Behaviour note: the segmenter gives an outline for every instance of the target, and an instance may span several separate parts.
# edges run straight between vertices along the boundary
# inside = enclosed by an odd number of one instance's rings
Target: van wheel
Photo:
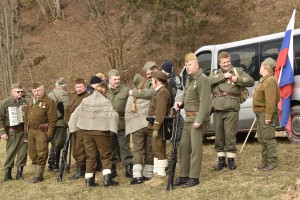
[[[300,144],[300,106],[294,106],[291,110],[291,118],[292,130],[291,132],[286,129],[285,129],[287,136],[291,142],[296,144]]]

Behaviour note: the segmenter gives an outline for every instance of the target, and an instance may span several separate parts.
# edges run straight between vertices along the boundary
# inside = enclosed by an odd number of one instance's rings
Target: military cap
[[[193,53],[188,53],[185,57],[185,62],[187,63],[194,60],[197,60],[197,58],[195,54]]]
[[[34,82],[32,86],[32,89],[36,89],[42,86],[43,84],[39,82]]]
[[[115,69],[113,69],[108,72],[108,77],[115,76],[119,76],[119,72]]]
[[[133,80],[133,82],[134,86],[140,89],[143,88],[145,81],[145,80],[140,74],[136,74]]]
[[[82,84],[86,85],[86,81],[82,78],[76,78],[75,80],[75,84]]]
[[[11,89],[22,89],[22,86],[20,82],[16,83],[15,83],[11,85]]]
[[[165,73],[160,71],[155,71],[152,76],[154,78],[160,79],[166,81],[167,81],[168,77],[169,76]]]
[[[92,76],[92,78],[90,80],[90,84],[98,84],[102,82],[102,79],[97,76]]]
[[[163,62],[162,69],[162,70],[170,74],[171,73],[172,73],[173,68],[173,64],[170,62],[165,62],[164,64]]]
[[[157,66],[155,61],[149,61],[144,65],[143,70],[145,73],[153,67],[157,67]]]
[[[221,52],[218,57],[218,59],[226,58],[230,57],[230,54],[227,52]]]
[[[59,86],[64,85],[66,84],[66,83],[65,79],[63,78],[65,77],[59,77],[56,81],[56,85],[61,85]]]
[[[271,68],[271,69],[275,70],[274,69],[276,66],[276,62],[273,58],[269,57],[265,59],[262,63],[262,64],[266,64],[270,66]]]

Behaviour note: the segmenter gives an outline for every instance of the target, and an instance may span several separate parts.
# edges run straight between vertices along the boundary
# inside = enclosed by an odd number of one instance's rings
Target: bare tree
[[[37,0],[38,3],[40,7],[44,17],[47,19],[51,18],[54,19],[59,19],[63,18],[63,12],[61,4],[61,0]]]
[[[18,69],[17,66],[18,62],[16,58],[16,44],[15,39],[20,36],[19,31],[19,18],[20,0],[2,0],[0,3],[0,53],[1,59],[0,63],[1,75],[1,82],[0,86],[1,90],[0,96],[4,97],[8,96],[10,90],[10,86],[12,83],[17,81],[17,73]]]
[[[116,5],[116,2],[112,1],[104,0],[86,0],[86,4],[89,10],[91,17],[94,18],[97,24],[98,33],[90,33],[95,35],[101,43],[103,43],[106,48],[103,51],[103,53],[108,60],[112,69],[117,69],[122,73],[132,64],[132,60],[134,57],[134,53],[130,56],[126,55],[129,51],[127,51],[127,47],[126,43],[129,43],[131,39],[133,39],[134,30],[129,28],[130,18],[128,12],[123,12],[112,6]]]

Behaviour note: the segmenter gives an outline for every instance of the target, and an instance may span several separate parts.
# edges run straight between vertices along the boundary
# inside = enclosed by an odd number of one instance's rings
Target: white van
[[[266,57],[271,57],[277,61],[278,53],[279,53],[285,32],[280,33],[277,33],[253,38],[229,43],[205,46],[198,49],[195,53],[198,59],[200,66],[205,74],[209,76],[212,71],[219,68],[218,61],[218,56],[220,52],[225,51],[229,52],[231,56],[232,65],[236,67],[242,67],[255,81],[255,86],[249,89],[250,96],[248,97],[247,101],[242,104],[239,117],[239,121],[238,132],[249,130],[254,120],[255,116],[252,110],[252,98],[253,90],[256,86],[260,78],[259,72],[260,64]],[[300,143],[300,29],[294,29],[294,77],[295,75],[291,105],[292,127],[292,135],[288,138],[293,142]],[[185,87],[187,75],[185,68],[181,72],[182,83]],[[178,100],[183,93],[182,89],[177,91],[176,101]],[[211,125],[208,133],[213,133],[214,129],[213,125]],[[185,118],[185,113],[183,112],[181,117]]]

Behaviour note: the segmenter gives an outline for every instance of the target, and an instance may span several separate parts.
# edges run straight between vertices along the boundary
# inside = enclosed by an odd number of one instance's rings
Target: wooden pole
[[[238,154],[242,154],[241,153],[247,141],[250,134],[257,119],[256,116],[255,118],[250,129],[244,142]]]

